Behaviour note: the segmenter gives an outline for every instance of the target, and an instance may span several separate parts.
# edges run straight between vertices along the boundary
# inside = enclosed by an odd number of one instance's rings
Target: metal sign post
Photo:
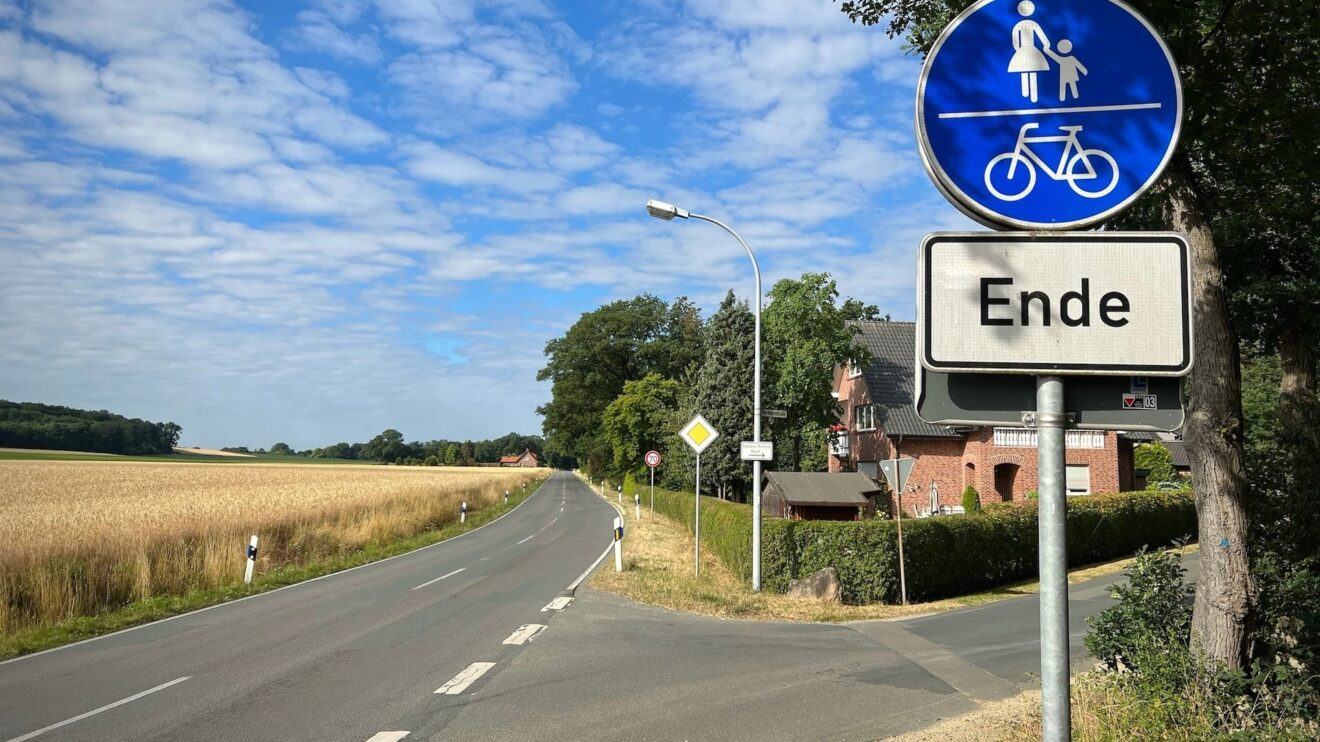
[[[701,453],[719,437],[719,432],[701,415],[697,413],[679,432],[680,436],[696,454],[696,467],[694,515],[694,574],[700,575],[700,496]]]
[[[885,478],[896,495],[896,513],[900,582],[900,592],[902,604],[907,605],[905,571],[905,561],[903,547],[902,524],[902,492],[917,459],[911,458],[896,458],[882,461],[880,465]]]
[[[965,214],[997,229],[1061,230],[1088,227],[1122,212],[1156,182],[1176,149],[1184,103],[1177,67],[1165,43],[1145,18],[1121,0],[1048,0],[977,0],[945,27],[926,57],[917,86],[916,129],[923,165],[941,193]],[[1023,413],[1021,423],[1038,428],[1040,616],[1043,739],[1060,742],[1071,739],[1066,549],[1065,426],[1069,424],[1062,376],[1183,376],[1193,361],[1185,239],[1168,235],[1035,235],[932,235],[922,246],[918,304],[918,357],[928,372],[948,374],[932,385],[943,398],[926,405],[919,390],[916,405],[925,420],[986,419],[1011,399],[985,404],[986,397],[1012,385],[994,380],[959,382],[957,374],[1017,373],[1036,377],[1034,412]],[[1169,420],[1157,397],[1131,388],[1121,397],[1122,408],[1153,411],[1125,418],[1158,428]],[[1111,394],[1089,426],[1109,430],[1119,396],[1103,383],[1091,386]]]
[[[650,519],[654,520],[654,499],[655,487],[654,482],[655,474],[655,470],[662,462],[662,456],[658,451],[652,450],[645,454],[644,460],[650,471]]]

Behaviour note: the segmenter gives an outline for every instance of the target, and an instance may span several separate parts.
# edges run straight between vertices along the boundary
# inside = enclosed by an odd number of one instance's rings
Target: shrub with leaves
[[[981,506],[978,493],[974,486],[968,485],[965,489],[962,496],[962,504],[965,513],[971,514],[981,512]]]
[[[1124,668],[1140,672],[1143,658],[1149,658],[1151,650],[1163,650],[1172,644],[1186,644],[1191,622],[1191,590],[1183,581],[1184,572],[1178,555],[1160,552],[1149,552],[1143,549],[1125,572],[1129,582],[1111,587],[1111,595],[1118,603],[1087,620],[1092,629],[1086,639],[1086,645],[1091,654],[1111,669]]]

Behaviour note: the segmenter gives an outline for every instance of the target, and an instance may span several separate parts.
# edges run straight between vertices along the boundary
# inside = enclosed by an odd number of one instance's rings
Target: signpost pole
[[[1066,522],[1065,451],[1063,378],[1056,376],[1044,376],[1037,379],[1038,481],[1039,505],[1038,513],[1039,545],[1042,709],[1042,729],[1044,742],[1066,742],[1071,739],[1070,714],[1070,653],[1068,624]]]
[[[694,539],[695,543],[694,552],[694,574],[699,576],[700,572],[700,490],[701,456],[699,452],[696,455],[696,469],[694,519]]]
[[[655,471],[653,467],[650,470],[650,519],[654,520],[654,475]]]
[[[896,488],[897,498],[896,516],[897,522],[897,532],[899,563],[901,598],[901,604],[907,605],[903,544],[902,527],[902,486]]]

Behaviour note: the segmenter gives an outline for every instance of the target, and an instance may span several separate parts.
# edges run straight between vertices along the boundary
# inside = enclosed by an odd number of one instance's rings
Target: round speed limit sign
[[[659,452],[653,450],[647,452],[644,459],[647,466],[653,469],[659,466],[662,462],[662,458]]]

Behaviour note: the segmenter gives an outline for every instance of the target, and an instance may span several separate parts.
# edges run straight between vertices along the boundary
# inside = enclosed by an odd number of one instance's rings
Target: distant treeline
[[[387,429],[364,444],[341,442],[320,448],[297,451],[281,441],[268,449],[251,450],[246,447],[227,447],[222,450],[239,453],[270,454],[320,458],[369,461],[409,465],[471,466],[486,463],[497,463],[502,456],[520,454],[526,450],[533,451],[544,465],[544,441],[540,436],[511,433],[495,439],[475,441],[440,440],[405,442],[401,433],[393,429]]]
[[[182,428],[173,422],[156,423],[139,419],[131,419],[105,411],[92,411],[35,403],[19,403],[0,400],[0,447],[67,450],[130,455],[169,454],[177,444]]]

